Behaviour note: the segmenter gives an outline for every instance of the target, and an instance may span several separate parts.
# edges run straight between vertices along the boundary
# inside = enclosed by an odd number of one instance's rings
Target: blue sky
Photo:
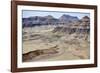
[[[60,17],[64,14],[74,16],[76,16],[80,19],[85,16],[91,17],[90,16],[90,14],[89,13],[85,13],[73,12],[66,12],[52,11],[46,11],[32,10],[23,10],[22,13],[22,17],[25,18],[35,16],[44,16],[51,15],[55,18],[59,18]]]

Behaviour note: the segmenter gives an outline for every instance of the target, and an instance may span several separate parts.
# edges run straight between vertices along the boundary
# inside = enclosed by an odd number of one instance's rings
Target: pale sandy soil
[[[51,61],[66,60],[70,60],[85,59],[89,59],[90,54],[89,43],[87,40],[79,39],[74,38],[73,35],[75,35],[75,34],[68,36],[70,35],[59,33],[60,34],[56,33],[54,33],[50,32],[54,29],[47,30],[47,31],[44,29],[43,28],[41,32],[41,28],[39,32],[39,27],[37,31],[31,28],[32,29],[28,28],[24,28],[26,29],[23,29],[23,31],[29,32],[23,35],[27,36],[27,39],[23,39],[23,54],[25,53],[39,49],[47,49],[56,45],[59,45],[57,46],[61,49],[61,53],[60,54],[49,57],[49,56],[42,57],[36,60],[39,61]],[[31,34],[36,35],[37,35],[37,34],[41,36],[32,37],[30,40],[29,35],[33,35]],[[30,60],[33,61],[35,60]]]

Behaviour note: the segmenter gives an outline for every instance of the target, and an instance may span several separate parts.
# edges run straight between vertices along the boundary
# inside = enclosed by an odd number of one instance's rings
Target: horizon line
[[[44,17],[49,15],[54,17],[55,18],[59,18],[63,15],[66,14],[64,15],[68,15],[79,18],[80,20],[83,16],[87,16],[90,17],[90,13],[86,13],[76,12],[72,12],[58,11],[46,11],[42,10],[44,11],[40,10],[22,10],[22,18],[28,18],[34,16],[39,16]]]

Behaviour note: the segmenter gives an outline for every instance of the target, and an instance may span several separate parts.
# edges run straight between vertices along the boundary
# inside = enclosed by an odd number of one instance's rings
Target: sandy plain
[[[90,57],[90,48],[88,39],[86,40],[83,39],[85,38],[76,38],[77,34],[76,33],[72,34],[68,35],[70,34],[59,32],[53,33],[52,30],[53,32],[54,28],[48,27],[35,27],[29,28],[31,27],[27,27],[23,29],[23,54],[27,53],[31,51],[39,50],[48,49],[52,47],[57,45],[58,48],[60,48],[59,53],[53,54],[47,55],[49,54],[44,55],[46,54],[42,55],[36,57],[39,57],[35,59],[35,58],[28,60],[29,61],[52,61],[67,60],[76,60],[85,59],[89,59]]]

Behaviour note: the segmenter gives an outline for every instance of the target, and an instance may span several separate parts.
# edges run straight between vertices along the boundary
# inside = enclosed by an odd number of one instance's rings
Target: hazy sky
[[[32,10],[23,10],[22,13],[22,17],[25,18],[35,16],[44,16],[51,15],[55,18],[59,18],[60,17],[64,14],[74,16],[76,16],[80,19],[85,16],[91,17],[90,16],[90,14],[89,13],[85,13],[73,12],[66,12],[52,11],[46,11]]]

